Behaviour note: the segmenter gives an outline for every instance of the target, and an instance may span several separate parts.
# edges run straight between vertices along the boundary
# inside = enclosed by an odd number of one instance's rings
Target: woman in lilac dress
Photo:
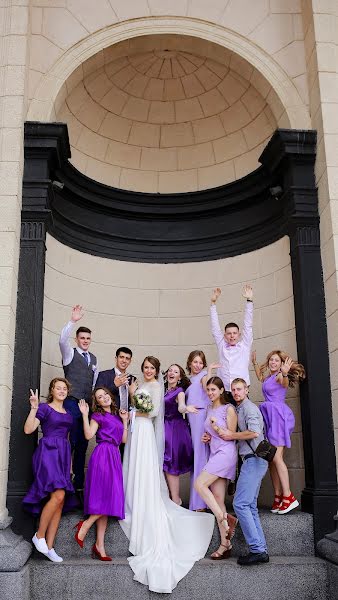
[[[195,489],[194,484],[197,477],[201,472],[207,462],[209,455],[209,445],[201,441],[204,431],[204,424],[208,407],[210,403],[206,392],[204,388],[207,377],[207,365],[204,352],[200,350],[195,350],[189,353],[186,367],[189,374],[191,384],[186,391],[186,402],[187,406],[193,405],[198,411],[188,415],[194,455],[194,462],[190,482],[190,496],[189,509],[198,511],[205,510],[207,506]]]
[[[295,425],[295,419],[292,411],[285,401],[288,387],[293,387],[297,381],[302,381],[305,377],[305,371],[302,365],[291,360],[286,353],[279,350],[275,350],[269,353],[264,364],[259,366],[256,359],[256,352],[252,353],[252,360],[257,378],[262,382],[262,390],[265,401],[259,407],[263,417],[267,439],[278,448],[273,461],[268,464],[275,494],[271,512],[281,514],[285,514],[298,507],[299,503],[290,490],[290,486],[288,470],[283,457],[285,447],[291,447],[291,434]],[[270,373],[265,377],[266,369]]]
[[[225,399],[223,381],[218,377],[212,377],[207,380],[207,393],[212,405],[209,409],[205,421],[205,432],[202,438],[203,442],[210,445],[210,454],[209,459],[203,470],[196,480],[195,485],[197,491],[214,514],[217,520],[221,539],[220,548],[210,556],[215,560],[229,558],[231,550],[231,540],[237,521],[233,516],[227,514],[225,503],[225,497],[227,481],[235,479],[237,460],[237,450],[235,441],[225,441],[219,435],[228,428],[235,433],[237,426],[237,417],[234,407]],[[231,527],[231,535],[228,534]]]
[[[71,452],[68,438],[73,422],[73,417],[64,410],[63,403],[69,392],[70,388],[68,381],[62,378],[55,378],[50,382],[47,402],[39,405],[38,390],[34,393],[31,389],[30,401],[31,409],[24,426],[24,433],[30,434],[37,430],[38,426],[41,425],[43,436],[33,455],[33,472],[34,480],[23,501],[23,508],[34,515],[41,514],[38,529],[32,539],[35,548],[53,562],[62,562],[62,558],[54,550],[54,542],[63,510],[69,510],[77,505],[75,494],[70,475],[71,461]]]
[[[176,364],[172,364],[169,368],[166,375],[166,391],[164,396],[165,410],[164,416],[165,438],[165,445],[163,469],[167,482],[171,499],[177,504],[181,505],[182,501],[180,497],[179,484],[179,477],[180,475],[191,471],[193,463],[193,451],[190,431],[188,423],[184,418],[186,413],[197,413],[197,409],[192,405],[187,406],[185,403],[185,394],[184,390],[191,384],[186,376],[182,367]]]
[[[92,548],[92,557],[104,561],[112,561],[111,557],[107,556],[104,544],[104,538],[109,515],[120,519],[125,519],[122,467],[119,445],[127,441],[127,427],[128,413],[124,410],[118,411],[111,393],[107,388],[97,388],[93,394],[93,411],[89,424],[89,406],[84,400],[80,400],[79,407],[83,417],[84,433],[87,440],[92,439],[96,433],[97,444],[89,460],[84,492],[84,513],[90,515],[87,519],[79,522],[76,526],[75,539],[82,549],[85,537],[92,525],[96,522],[97,534],[96,541]]]

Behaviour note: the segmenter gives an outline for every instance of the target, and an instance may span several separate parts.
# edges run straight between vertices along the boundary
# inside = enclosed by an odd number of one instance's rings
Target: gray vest
[[[91,402],[92,387],[94,374],[93,367],[97,363],[97,359],[93,354],[89,352],[90,358],[90,363],[88,366],[84,356],[82,356],[74,347],[74,356],[71,362],[67,365],[63,367],[65,376],[71,385],[70,395],[78,399],[84,399],[88,402]]]

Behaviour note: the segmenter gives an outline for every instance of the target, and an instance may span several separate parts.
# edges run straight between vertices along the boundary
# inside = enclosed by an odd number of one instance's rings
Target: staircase
[[[281,516],[262,511],[261,516],[270,555],[270,563],[251,567],[239,567],[236,562],[236,556],[247,551],[241,532],[237,530],[233,545],[233,558],[223,561],[213,561],[207,558],[198,562],[172,593],[171,600],[281,600],[333,600],[338,597],[338,590],[329,590],[328,563],[314,555],[312,516],[301,512],[293,512],[289,515]],[[90,558],[90,549],[94,542],[94,527],[87,537],[82,551],[74,540],[74,526],[80,515],[73,514],[63,517],[54,549],[65,559],[62,564],[54,564],[36,553],[28,562],[30,581],[30,600],[105,600],[109,599],[134,600],[168,598],[168,596],[149,592],[147,587],[133,581],[133,574],[126,559],[128,555],[128,542],[117,522],[110,521],[106,537],[106,550],[114,558],[112,563],[104,563]],[[218,533],[215,529],[208,553],[218,548],[219,541]]]

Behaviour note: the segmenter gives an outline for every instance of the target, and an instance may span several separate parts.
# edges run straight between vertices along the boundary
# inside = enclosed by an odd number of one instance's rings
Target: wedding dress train
[[[125,520],[119,522],[130,542],[129,549],[133,556],[128,559],[136,581],[148,586],[150,590],[160,593],[170,593],[193,566],[194,562],[204,557],[209,545],[214,527],[214,516],[206,513],[193,513],[170,501],[162,470],[163,459],[159,468],[159,444],[155,434],[154,421],[159,425],[160,435],[164,435],[162,407],[163,401],[163,393],[159,382],[143,383],[141,388],[150,394],[154,407],[148,417],[137,417],[134,422],[133,431],[129,435],[124,454],[123,469],[125,496]]]

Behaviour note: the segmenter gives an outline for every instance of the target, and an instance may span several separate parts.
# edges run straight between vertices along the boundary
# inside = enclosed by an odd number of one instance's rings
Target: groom
[[[115,359],[115,367],[111,369],[100,372],[96,381],[95,388],[104,387],[108,388],[113,395],[117,408],[128,410],[129,408],[129,385],[136,380],[136,377],[126,372],[132,360],[132,351],[126,347],[121,347],[117,349]]]

